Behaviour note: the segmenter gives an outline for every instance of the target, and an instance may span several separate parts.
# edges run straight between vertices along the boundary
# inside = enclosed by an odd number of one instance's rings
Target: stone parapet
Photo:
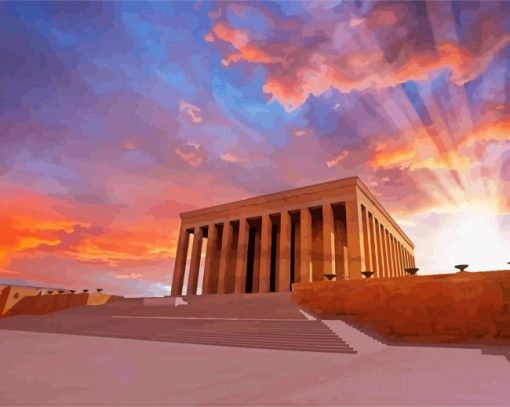
[[[49,295],[34,294],[30,295],[25,295],[7,308],[6,303],[0,313],[0,317],[6,317],[15,315],[30,314],[39,315],[84,305],[101,305],[113,300],[122,297],[113,296],[108,294],[98,293],[57,294]],[[10,287],[4,287],[0,293],[6,293],[10,291]]]
[[[293,284],[292,298],[294,302],[320,314],[342,316],[367,326],[379,334],[391,339],[415,342],[475,342],[483,340],[510,339],[510,271],[495,271],[491,272],[461,272],[453,274],[426,276],[415,276],[407,278],[390,278],[359,280],[321,281]]]

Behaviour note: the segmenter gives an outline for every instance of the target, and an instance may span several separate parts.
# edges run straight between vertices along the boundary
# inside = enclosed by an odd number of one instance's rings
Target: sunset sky
[[[433,2],[381,3],[361,1],[209,2],[88,2],[5,2],[0,5],[0,281],[80,289],[101,287],[109,292],[130,295],[168,295],[173,267],[180,212],[272,192],[357,175],[365,182],[416,245],[417,265],[424,274],[452,272],[454,264],[469,263],[471,270],[504,269],[510,260],[510,2]]]

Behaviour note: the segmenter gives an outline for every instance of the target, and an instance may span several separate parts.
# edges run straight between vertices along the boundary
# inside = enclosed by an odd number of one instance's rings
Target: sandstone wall
[[[35,296],[41,293],[41,289],[34,287],[8,286],[0,286],[0,316],[5,314],[17,303],[24,298],[31,296]]]
[[[97,293],[80,293],[76,294],[63,294],[41,295],[27,295],[20,298],[13,304],[9,304],[9,307],[4,307],[3,311],[0,315],[4,317],[22,314],[44,314],[69,308],[84,305],[99,305],[104,304],[119,297],[112,296],[107,294]]]
[[[482,339],[491,340],[510,339],[510,271],[495,271],[491,272],[460,272],[455,274],[428,276],[411,276],[397,278],[358,280],[325,281],[293,284],[292,300],[318,313],[341,315],[370,327],[378,333],[392,339],[421,342],[476,342]]]

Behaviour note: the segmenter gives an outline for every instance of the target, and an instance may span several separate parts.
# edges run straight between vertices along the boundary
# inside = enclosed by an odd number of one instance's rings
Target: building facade
[[[373,271],[375,279],[405,276],[404,267],[414,267],[414,245],[358,177],[352,177],[266,195],[182,213],[171,292],[173,296],[194,295],[201,285],[203,294],[274,292],[290,291],[292,283],[317,281],[325,278],[348,279],[361,279],[363,271]],[[206,247],[202,281],[199,281],[202,253],[202,246]],[[191,252],[188,257],[188,249],[191,245]]]

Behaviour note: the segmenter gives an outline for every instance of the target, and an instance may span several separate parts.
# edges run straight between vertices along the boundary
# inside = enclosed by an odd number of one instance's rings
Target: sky
[[[416,245],[416,261],[421,274],[450,273],[456,263],[470,263],[470,270],[504,269],[510,261],[510,2],[369,2],[365,1],[189,2],[2,2],[0,15],[0,280],[66,288],[103,288],[108,292],[129,295],[164,295],[169,293],[181,212],[263,194],[358,175]]]

